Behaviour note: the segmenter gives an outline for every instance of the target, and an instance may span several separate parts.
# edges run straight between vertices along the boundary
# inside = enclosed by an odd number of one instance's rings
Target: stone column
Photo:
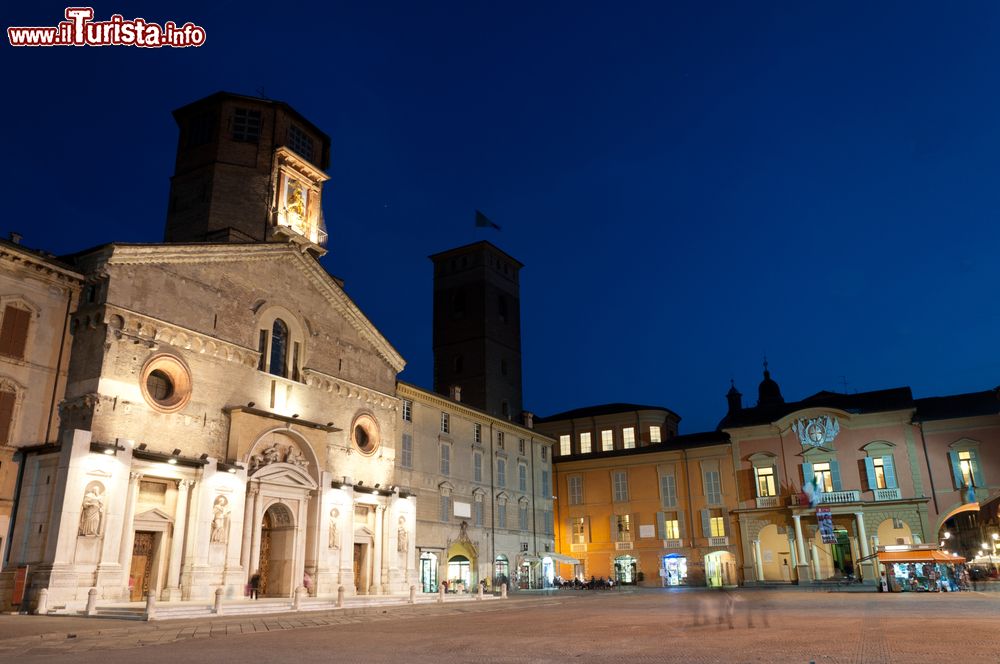
[[[860,557],[867,558],[870,554],[863,512],[855,512],[858,534],[857,538],[860,550]],[[860,570],[862,577],[867,580],[874,580],[876,576],[873,561],[869,559],[863,562]]]
[[[392,512],[386,505],[383,509],[382,520],[382,561],[380,585],[382,594],[389,594],[389,569],[392,556],[395,550],[394,545],[395,539],[394,535],[395,531],[392,526],[391,521]]]
[[[383,531],[383,515],[385,508],[382,504],[375,507],[374,534],[372,549],[373,549],[373,556],[371,568],[372,575],[371,584],[369,588],[369,594],[377,594],[381,586],[382,545],[385,534]]]
[[[134,543],[134,528],[133,524],[138,492],[138,485],[143,473],[130,472],[125,508],[122,525],[122,530],[118,561],[121,567],[124,583],[123,599],[130,599],[129,588],[130,565]]]
[[[248,577],[258,571],[260,556],[261,543],[262,509],[262,500],[259,490],[259,486],[252,486],[248,489],[253,493],[253,505],[251,529],[251,543],[249,564],[247,568]]]
[[[819,580],[821,575],[821,566],[818,547],[816,545],[814,541],[810,544],[811,548],[813,567],[813,576],[814,580]]]
[[[246,575],[248,581],[250,575],[249,564],[251,553],[251,541],[253,530],[254,520],[254,508],[257,494],[259,490],[257,487],[249,486],[246,493],[243,517],[243,529],[241,547],[241,565]]]
[[[760,583],[764,581],[764,577],[762,555],[760,541],[761,540],[757,539],[753,541],[754,558],[756,578],[757,582]]]
[[[194,480],[179,480],[176,513],[173,528],[168,566],[167,581],[163,589],[161,597],[163,601],[179,600],[181,596],[180,589],[180,575],[182,560],[184,539],[186,530],[188,511],[188,501],[189,489],[194,485]]]
[[[806,555],[800,515],[793,515],[796,549],[798,559],[796,565],[796,572],[800,583],[807,582],[810,578],[809,567],[806,560]]]

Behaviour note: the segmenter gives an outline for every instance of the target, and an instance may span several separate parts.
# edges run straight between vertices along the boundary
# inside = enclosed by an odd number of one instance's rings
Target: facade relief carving
[[[822,416],[814,418],[803,418],[796,421],[792,424],[791,429],[798,437],[803,447],[828,446],[834,441],[840,430],[840,425],[837,417]]]
[[[274,463],[287,463],[302,468],[307,468],[310,464],[300,449],[294,444],[283,444],[277,441],[271,441],[257,454],[251,455],[248,465],[248,472],[252,474],[264,466]]]
[[[103,531],[104,514],[105,488],[100,482],[94,481],[87,485],[82,503],[79,529],[78,534],[84,537],[99,537]]]

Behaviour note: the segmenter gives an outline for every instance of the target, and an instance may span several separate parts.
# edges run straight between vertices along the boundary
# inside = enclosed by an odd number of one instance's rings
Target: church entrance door
[[[266,510],[261,525],[261,547],[258,568],[261,579],[260,592],[261,596],[282,597],[290,597],[295,586],[293,576],[295,557],[295,525],[291,510],[285,504],[275,503]]]
[[[136,531],[129,575],[129,593],[131,601],[138,601],[143,599],[148,592],[154,554],[154,543],[155,533],[146,531]]]

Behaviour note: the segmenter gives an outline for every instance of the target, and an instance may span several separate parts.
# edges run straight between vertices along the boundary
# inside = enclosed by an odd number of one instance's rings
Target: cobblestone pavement
[[[571,591],[495,602],[371,609],[335,612],[122,625],[122,621],[86,621],[67,619],[74,632],[65,629],[26,636],[6,627],[9,620],[32,621],[31,617],[5,616],[0,622],[0,661],[36,662],[49,661],[109,664],[198,660],[211,663],[340,661],[353,662],[495,662],[505,664],[528,662],[693,662],[909,663],[953,661],[1000,662],[999,596],[979,593],[943,594],[813,593],[785,590],[749,590],[734,592],[640,590],[629,592],[591,592]],[[55,619],[46,618],[38,632],[49,630]]]

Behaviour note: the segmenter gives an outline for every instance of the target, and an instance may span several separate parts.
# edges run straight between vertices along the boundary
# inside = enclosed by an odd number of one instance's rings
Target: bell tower
[[[284,102],[220,92],[174,110],[173,115],[180,130],[174,173],[172,177],[164,238],[165,242],[263,242],[292,241],[302,244],[315,255],[323,255],[327,239],[321,205],[322,185],[328,178],[325,171],[329,166],[330,138]]]

